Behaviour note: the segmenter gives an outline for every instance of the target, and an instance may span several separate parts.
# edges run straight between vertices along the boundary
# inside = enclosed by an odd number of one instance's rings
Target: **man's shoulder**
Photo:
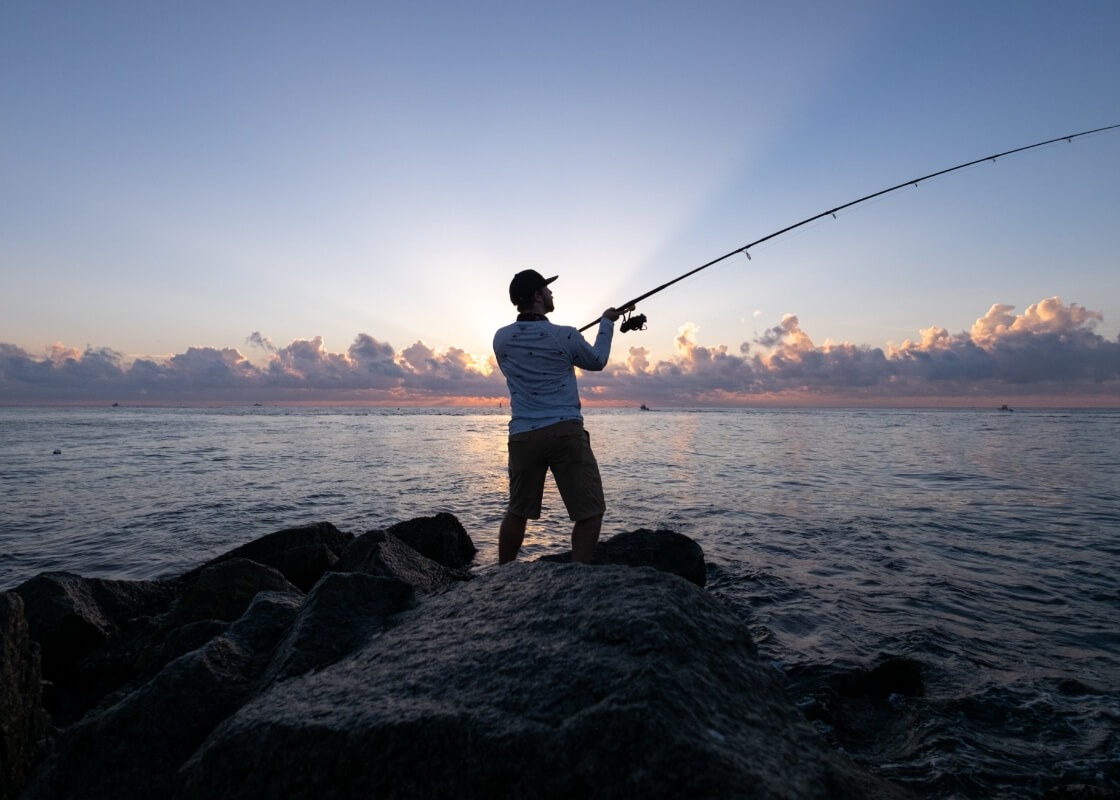
[[[525,338],[529,331],[534,330],[540,333],[544,332],[542,325],[548,324],[536,321],[527,322],[523,321],[515,321],[498,329],[495,333],[492,344],[496,355],[502,356],[502,351],[506,351],[511,347],[516,347],[517,342]]]
[[[517,320],[498,329],[495,334],[495,339],[500,337],[513,335],[520,332],[532,331],[536,332],[543,331],[563,332],[565,336],[579,331],[572,326],[558,325],[545,318],[532,320]]]

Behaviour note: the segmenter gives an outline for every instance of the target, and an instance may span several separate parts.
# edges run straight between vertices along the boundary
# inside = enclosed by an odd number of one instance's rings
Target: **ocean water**
[[[1051,786],[1076,782],[1120,790],[1120,410],[597,410],[585,414],[609,501],[603,536],[640,527],[674,529],[699,541],[709,564],[709,589],[747,620],[765,658],[788,676],[791,696],[831,743],[874,771],[928,798],[1036,798]],[[0,589],[9,589],[44,570],[67,570],[89,576],[137,579],[173,575],[244,542],[282,528],[322,519],[355,533],[446,510],[458,516],[480,550],[476,569],[492,569],[506,491],[504,409],[253,408],[226,409],[0,409]],[[550,481],[542,520],[530,524],[523,558],[567,548],[570,525]]]

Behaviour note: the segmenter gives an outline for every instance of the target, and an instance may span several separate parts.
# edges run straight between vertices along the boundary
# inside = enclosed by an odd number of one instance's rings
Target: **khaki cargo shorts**
[[[540,519],[546,473],[551,469],[559,492],[572,521],[588,519],[605,513],[605,502],[599,468],[590,445],[590,439],[580,420],[567,420],[529,432],[510,435],[508,444],[510,491],[509,513],[531,519]]]

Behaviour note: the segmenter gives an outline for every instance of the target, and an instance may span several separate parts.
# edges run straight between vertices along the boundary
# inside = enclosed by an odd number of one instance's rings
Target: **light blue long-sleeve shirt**
[[[589,344],[575,327],[556,325],[545,319],[515,322],[498,330],[494,336],[493,347],[498,364],[506,379],[511,399],[512,415],[508,431],[513,434],[526,432],[569,419],[583,420],[574,367],[590,371],[600,371],[607,365],[614,329],[613,321],[602,317],[594,345]]]

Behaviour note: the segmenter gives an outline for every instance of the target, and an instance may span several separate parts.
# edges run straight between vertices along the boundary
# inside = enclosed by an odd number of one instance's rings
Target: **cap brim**
[[[546,279],[544,285],[548,285],[557,280],[559,276],[553,276],[553,277]]]

